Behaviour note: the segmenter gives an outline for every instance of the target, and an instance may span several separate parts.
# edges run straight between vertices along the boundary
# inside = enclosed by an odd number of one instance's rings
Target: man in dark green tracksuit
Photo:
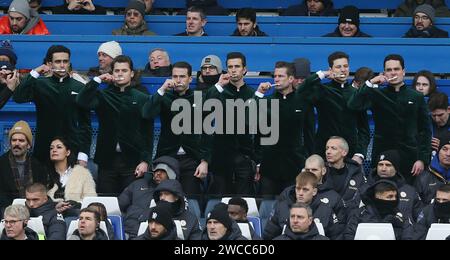
[[[253,184],[256,168],[254,161],[254,152],[253,137],[249,132],[247,127],[245,134],[237,134],[236,128],[237,109],[226,105],[227,102],[232,102],[241,101],[245,102],[254,97],[254,90],[244,82],[244,76],[246,72],[246,58],[242,53],[236,52],[232,52],[227,55],[227,63],[228,73],[220,75],[219,82],[206,93],[206,103],[210,99],[214,99],[220,101],[224,109],[222,129],[216,121],[215,126],[215,134],[213,137],[213,146],[211,171],[213,174],[213,182],[209,193],[222,195],[229,194],[254,195],[254,189]],[[234,128],[226,123],[226,116],[232,115],[229,113],[234,113]],[[226,129],[233,130],[232,133],[227,133]],[[248,119],[248,114],[246,113],[245,118]],[[219,130],[224,130],[221,134]]]
[[[403,58],[399,55],[393,54],[386,57],[384,61],[384,74],[375,77],[369,81],[361,88],[357,91],[349,101],[349,107],[356,109],[371,109],[373,114],[375,125],[375,132],[373,149],[372,154],[372,162],[374,167],[381,152],[388,150],[399,150],[401,158],[400,172],[405,173],[404,177],[411,183],[413,179],[412,176],[416,176],[424,170],[425,164],[429,163],[431,152],[431,125],[427,105],[422,94],[406,86],[404,82],[405,71]],[[379,89],[378,84],[389,83],[386,88]]]
[[[132,60],[127,56],[119,55],[111,63],[113,74],[104,74],[91,80],[81,92],[77,99],[77,103],[82,106],[96,111],[99,119],[99,130],[94,161],[98,164],[99,170],[97,192],[105,194],[118,195],[136,178],[141,177],[147,172],[152,160],[153,134],[153,121],[144,119],[141,114],[142,108],[149,97],[131,86],[131,81],[134,76]],[[97,89],[103,81],[111,84],[104,90]]]
[[[275,93],[271,96],[267,98],[270,108],[268,114],[269,118],[271,113],[278,118],[279,135],[276,143],[272,145],[261,145],[256,141],[255,145],[260,148],[261,152],[261,162],[259,170],[261,177],[261,195],[278,195],[287,187],[293,185],[296,177],[304,167],[305,157],[303,143],[303,132],[305,116],[305,102],[299,91],[298,93],[293,86],[294,82],[295,68],[292,63],[282,62],[277,62],[275,66],[274,77]],[[258,91],[254,94],[261,98],[271,86],[269,82],[259,84]],[[277,113],[272,106],[273,101],[279,102],[279,111]],[[270,122],[274,125],[274,119]]]
[[[76,97],[84,87],[83,84],[71,78],[69,74],[70,56],[70,50],[64,46],[54,45],[49,48],[46,55],[47,64],[41,66],[33,70],[21,83],[17,88],[13,97],[14,101],[18,103],[34,102],[36,106],[36,131],[33,155],[39,160],[44,163],[49,162],[50,144],[53,138],[57,136],[64,136],[69,142],[71,151],[75,151],[75,156],[78,152],[78,162],[86,167],[90,150],[91,140],[91,127],[89,110],[83,109],[76,104]],[[40,74],[45,74],[51,72],[52,76],[39,78]]]
[[[342,52],[336,52],[331,54],[328,58],[330,69],[329,71],[320,71],[307,78],[299,88],[303,89],[304,93],[317,109],[318,115],[318,126],[314,148],[317,154],[325,157],[325,147],[329,138],[333,136],[339,136],[345,139],[349,145],[349,155],[361,165],[366,154],[370,138],[368,121],[366,111],[355,110],[348,107],[347,102],[356,90],[347,81],[349,74],[349,56]],[[320,81],[326,77],[333,80],[329,83],[322,85]]]
[[[202,132],[195,133],[195,118],[196,114],[202,119],[202,95],[200,91],[196,92],[197,97],[194,97],[194,91],[190,89],[189,85],[192,80],[192,69],[191,65],[185,62],[177,62],[173,66],[171,79],[167,79],[155,95],[154,95],[146,103],[143,109],[143,116],[150,119],[160,116],[161,120],[161,133],[159,139],[156,157],[166,156],[170,156],[177,159],[180,165],[180,181],[184,190],[187,195],[197,195],[202,194],[202,179],[206,177],[208,172],[208,163],[211,157],[210,145],[202,145]],[[183,117],[183,126],[180,125],[179,129],[172,129],[172,124],[176,122],[176,118],[187,112],[190,117],[187,122]],[[172,111],[172,106],[181,106],[181,111]],[[183,129],[185,124],[189,124],[188,128],[180,134],[176,131]],[[168,91],[173,88],[173,92]]]

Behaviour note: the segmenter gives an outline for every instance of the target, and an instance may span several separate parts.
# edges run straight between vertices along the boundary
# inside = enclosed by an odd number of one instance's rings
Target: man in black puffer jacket
[[[448,38],[448,32],[445,31],[438,28],[434,25],[435,19],[435,9],[431,6],[427,4],[424,4],[417,7],[414,12],[413,17],[413,25],[403,37],[406,38]]]
[[[358,209],[349,218],[346,229],[344,232],[344,239],[349,240],[353,240],[355,236],[359,223],[391,223],[394,229],[395,236],[397,240],[409,240],[413,239],[413,229],[411,221],[408,217],[403,217],[403,214],[398,210],[399,198],[399,192],[395,183],[389,180],[381,179],[368,188],[366,192],[362,196],[363,202],[365,206]]]
[[[292,205],[290,211],[289,224],[285,230],[283,235],[278,236],[273,240],[329,240],[327,237],[320,235],[317,227],[313,219],[312,209],[304,203],[296,203]]]
[[[188,210],[187,200],[184,195],[180,182],[171,179],[161,182],[156,188],[153,194],[154,201],[157,203],[160,201],[166,201],[170,204],[174,222],[180,222],[181,230],[177,230],[178,238],[182,240],[200,240],[202,232],[198,218],[194,214]]]

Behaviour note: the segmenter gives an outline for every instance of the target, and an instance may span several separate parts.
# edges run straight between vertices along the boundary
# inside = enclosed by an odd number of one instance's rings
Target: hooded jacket
[[[419,195],[414,187],[408,184],[404,178],[401,174],[397,173],[394,177],[390,178],[384,178],[385,180],[389,180],[395,183],[398,189],[399,195],[399,203],[398,208],[401,213],[406,217],[406,216],[415,221],[417,217],[422,210],[424,206]],[[382,179],[377,173],[377,169],[374,169],[368,178],[368,183],[361,187],[361,194],[364,194],[367,189],[374,183]]]
[[[435,196],[437,190],[441,185],[449,183],[450,177],[450,170],[445,168],[441,166],[439,160],[439,156],[435,156],[431,162],[430,166],[423,172],[417,177],[414,185],[418,193],[422,200],[426,204],[430,204],[432,200]]]
[[[376,185],[383,182],[388,183],[396,187],[398,186],[394,182],[387,180],[381,179],[370,186],[362,195],[362,199],[365,206],[355,210],[355,213],[350,216],[345,230],[343,235],[345,240],[353,240],[355,236],[357,228],[359,223],[390,223],[393,225],[395,236],[397,240],[411,240],[413,237],[413,229],[411,221],[408,217],[404,217],[402,213],[396,208],[394,214],[389,214],[385,216],[381,216],[378,210],[374,205],[374,201],[375,195],[374,189]],[[397,188],[397,200],[400,194]]]
[[[30,17],[28,21],[28,22],[24,28],[19,34],[36,35],[49,35],[50,33],[47,28],[43,20],[40,18],[38,13],[34,10],[30,10]],[[4,15],[4,16],[0,18],[0,34],[13,34],[13,33],[10,26],[9,16],[8,15]]]
[[[417,0],[405,0],[396,10],[394,14],[395,17],[412,17],[414,13],[414,12],[418,5],[416,1]],[[445,0],[425,0],[423,4],[428,4],[432,6],[435,10],[436,16],[439,17],[450,17],[450,12],[447,6],[446,5]]]
[[[199,221],[193,213],[188,210],[187,200],[184,195],[181,184],[176,180],[171,180],[171,179],[162,182],[157,186],[153,194],[153,198],[157,204],[160,199],[160,193],[163,191],[167,191],[175,195],[179,200],[170,204],[172,204],[173,221],[179,221],[181,225],[184,240],[200,240],[201,238],[202,232]],[[149,209],[145,210],[149,212]],[[178,238],[180,238],[178,234]]]
[[[290,225],[287,226],[283,235],[281,235],[273,239],[274,240],[329,240],[329,238],[324,236],[320,235],[318,230],[317,227],[313,221],[310,227],[310,228],[307,233],[294,233],[291,229]]]
[[[33,230],[27,227],[25,229],[25,234],[27,238],[26,240],[39,240],[39,237],[37,233]],[[4,229],[1,234],[0,240],[15,240],[7,237],[6,233],[6,229]]]
[[[447,38],[449,37],[448,32],[440,29],[433,25],[423,30],[419,30],[414,26],[411,27],[406,33],[403,37],[404,38]]]
[[[39,208],[28,208],[30,213],[30,217],[37,217],[42,216],[42,220],[44,227],[46,238],[48,240],[66,240],[66,224],[64,220],[64,217],[55,210],[56,203],[49,198],[48,197],[48,201]]]
[[[330,0],[322,0],[323,6],[324,4],[324,9],[319,13],[311,13],[308,11],[307,2],[308,1],[304,0],[300,5],[293,5],[282,11],[280,15],[283,16],[336,16],[337,14],[336,10],[334,8],[333,2]]]
[[[295,186],[292,186],[284,190],[275,204],[272,212],[263,232],[263,238],[266,240],[270,240],[282,234],[282,231],[285,225],[288,225],[289,221],[289,215],[291,206],[296,202]],[[345,226],[343,220],[338,219],[337,215],[333,211],[331,207],[315,196],[310,206],[313,211],[313,217],[315,221],[319,221],[323,225],[326,235],[332,239],[340,239],[341,234]]]

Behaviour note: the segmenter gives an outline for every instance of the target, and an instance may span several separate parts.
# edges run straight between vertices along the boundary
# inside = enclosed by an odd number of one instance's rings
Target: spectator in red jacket
[[[17,34],[40,35],[46,35],[50,34],[46,26],[43,21],[39,16],[37,12],[29,7],[28,1],[20,0],[15,0],[9,5],[8,15],[3,16],[0,20],[0,34]]]

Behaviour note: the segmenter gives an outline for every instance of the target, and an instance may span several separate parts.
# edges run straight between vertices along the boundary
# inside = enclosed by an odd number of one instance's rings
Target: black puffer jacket
[[[414,239],[417,240],[425,240],[426,237],[429,229],[433,223],[438,223],[449,224],[450,222],[450,216],[446,217],[437,217],[435,211],[435,205],[434,203],[425,207],[421,213],[419,215],[417,219],[417,223],[414,226]]]
[[[27,240],[39,240],[39,237],[37,233],[31,229],[27,227],[25,229],[25,234],[27,238]],[[8,238],[6,234],[6,230],[5,228],[2,232],[0,239],[1,240],[13,240],[15,239]]]
[[[46,235],[47,240],[66,240],[66,224],[62,215],[58,213],[55,209],[56,203],[49,198],[48,197],[48,201],[39,208],[31,209],[29,207],[30,217],[37,217],[42,216],[42,220],[44,227]]]
[[[296,202],[295,187],[294,185],[289,188],[284,190],[275,204],[269,220],[264,228],[263,237],[266,240],[271,240],[282,234],[282,231],[285,225],[288,225],[289,221],[289,215],[291,206]],[[345,227],[343,221],[338,218],[329,205],[324,203],[316,196],[311,203],[310,206],[313,212],[314,221],[320,221],[324,227],[325,233],[330,239],[341,239],[342,232]]]
[[[311,13],[308,11],[307,2],[308,1],[304,0],[300,5],[293,5],[282,11],[280,15],[283,16],[336,16],[337,14],[336,10],[334,9],[333,2],[330,0],[323,0],[322,2],[324,6],[324,9],[319,13]]]
[[[397,240],[409,240],[413,239],[413,227],[411,221],[408,217],[404,217],[402,213],[397,209],[395,214],[389,214],[385,216],[381,216],[378,210],[374,205],[373,201],[375,197],[374,189],[376,185],[383,182],[388,183],[397,187],[395,183],[391,181],[387,180],[381,179],[369,187],[362,196],[362,199],[365,205],[364,207],[355,210],[355,214],[352,214],[349,218],[346,228],[343,235],[345,240],[353,240],[355,236],[357,228],[359,223],[390,223],[393,225],[395,236]],[[397,195],[399,198],[399,192],[397,189]]]
[[[284,234],[277,237],[272,240],[330,240],[327,237],[320,235],[316,225],[313,222],[310,227],[310,230],[306,233],[295,233],[291,230],[290,226],[287,227]]]

